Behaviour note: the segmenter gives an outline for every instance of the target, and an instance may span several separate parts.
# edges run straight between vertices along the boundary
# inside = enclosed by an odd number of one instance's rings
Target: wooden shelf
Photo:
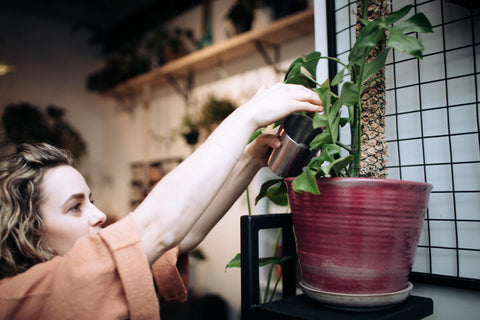
[[[165,82],[168,77],[186,77],[190,74],[208,69],[220,64],[235,60],[258,51],[258,43],[265,47],[274,47],[299,37],[314,33],[314,19],[313,8],[305,10],[277,20],[264,28],[248,31],[222,42],[196,51],[148,72],[130,79],[118,85],[105,93],[108,95],[117,96],[123,96],[133,94],[142,91],[142,87],[146,84],[155,85]]]

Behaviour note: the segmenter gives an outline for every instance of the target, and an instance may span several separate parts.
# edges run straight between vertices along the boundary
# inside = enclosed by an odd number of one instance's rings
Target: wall
[[[89,34],[83,29],[72,33],[70,26],[60,23],[25,15],[11,13],[3,10],[0,14],[0,34],[3,38],[0,48],[0,60],[15,67],[14,72],[0,77],[0,114],[9,103],[27,102],[40,107],[44,108],[51,104],[65,108],[66,112],[65,116],[67,121],[80,132],[87,143],[88,153],[80,165],[90,184],[95,187],[99,182],[99,170],[102,159],[102,123],[101,100],[98,95],[85,91],[85,81],[87,73],[100,67],[101,63],[95,48],[88,45]]]

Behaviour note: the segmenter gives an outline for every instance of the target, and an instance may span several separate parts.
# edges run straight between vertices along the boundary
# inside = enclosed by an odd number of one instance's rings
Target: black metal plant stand
[[[330,309],[315,302],[303,294],[296,295],[296,253],[295,242],[290,214],[268,214],[264,215],[241,216],[241,298],[242,320],[265,319],[292,319],[305,320],[309,319],[336,320],[351,319],[356,320],[369,319],[407,319],[412,320],[421,319],[433,313],[433,302],[430,298],[415,296],[411,296],[401,304],[385,310],[362,312],[353,312]],[[273,228],[282,228],[282,256],[290,256],[295,257],[284,262],[283,271],[283,280],[282,299],[264,304],[259,303],[260,288],[259,283],[259,250],[258,246],[259,230]]]

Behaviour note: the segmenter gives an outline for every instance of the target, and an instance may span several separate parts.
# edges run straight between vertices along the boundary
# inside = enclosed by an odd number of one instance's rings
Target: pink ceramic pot
[[[288,193],[292,214],[292,218],[297,244],[297,248],[304,284],[317,290],[347,294],[373,294],[397,292],[406,288],[428,202],[429,195],[432,188],[430,184],[398,180],[355,178],[325,178],[317,180],[321,196],[305,192],[300,195],[292,190],[291,185],[293,178],[287,178]]]

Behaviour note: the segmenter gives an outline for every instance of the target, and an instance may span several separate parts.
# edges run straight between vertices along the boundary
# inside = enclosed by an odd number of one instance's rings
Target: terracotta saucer
[[[308,285],[301,281],[300,286],[302,290],[308,297],[321,303],[328,307],[337,309],[353,311],[371,311],[384,309],[392,307],[408,298],[413,288],[413,284],[409,282],[406,288],[397,292],[373,294],[346,294],[322,291]]]

